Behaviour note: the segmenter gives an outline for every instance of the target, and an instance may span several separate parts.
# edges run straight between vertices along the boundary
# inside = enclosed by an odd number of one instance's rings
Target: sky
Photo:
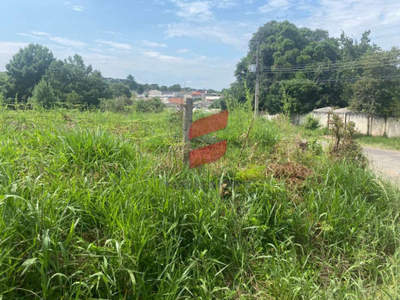
[[[32,43],[39,43],[49,48],[57,58],[63,59],[76,53],[82,56],[86,63],[101,71],[104,77],[124,78],[131,73],[139,83],[155,83],[168,86],[178,83],[184,86],[218,89],[227,88],[234,80],[234,71],[237,63],[247,52],[249,40],[259,27],[272,20],[282,21],[288,20],[300,27],[319,28],[328,30],[332,36],[339,36],[343,30],[346,34],[359,40],[363,31],[371,30],[371,40],[385,49],[400,45],[400,0],[193,0],[9,0],[0,0],[0,71],[4,71],[7,63],[20,48]]]

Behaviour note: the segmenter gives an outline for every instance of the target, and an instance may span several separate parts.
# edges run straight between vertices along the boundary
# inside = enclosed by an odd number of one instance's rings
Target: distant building
[[[221,100],[222,97],[217,95],[209,95],[211,96],[206,95],[205,97],[205,101],[212,102],[216,101]]]
[[[162,93],[162,97],[165,98],[176,97],[177,95],[177,93],[175,92],[166,91]]]
[[[164,94],[160,91],[156,90],[152,90],[147,93],[150,98],[159,97],[160,97]]]
[[[168,99],[168,102],[171,104],[177,104],[181,105],[185,104],[185,99],[182,97],[172,97]]]
[[[200,100],[200,99],[204,101],[205,100],[205,96],[207,93],[207,91],[199,90],[200,91],[195,91],[191,93],[192,98],[195,100]]]

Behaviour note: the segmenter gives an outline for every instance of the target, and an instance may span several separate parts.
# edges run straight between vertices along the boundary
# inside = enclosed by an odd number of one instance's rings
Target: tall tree
[[[51,51],[45,47],[40,45],[31,44],[20,50],[10,61],[6,66],[7,73],[14,85],[14,91],[18,96],[18,100],[26,101],[32,94],[34,88],[42,78],[51,64],[55,60]]]
[[[174,92],[178,92],[182,90],[182,89],[181,85],[177,84],[171,86],[167,89],[170,91]]]
[[[359,70],[355,68],[349,68],[349,62],[340,63],[344,59],[356,59],[367,53],[373,53],[380,49],[375,45],[371,45],[368,32],[364,33],[360,43],[348,37],[343,33],[339,39],[330,37],[328,32],[320,29],[314,30],[307,28],[300,28],[287,21],[282,22],[272,21],[259,28],[250,42],[248,55],[238,63],[235,74],[236,80],[235,91],[239,85],[244,89],[245,84],[253,93],[255,88],[255,74],[248,71],[248,66],[256,62],[257,52],[257,45],[259,45],[260,52],[261,92],[259,106],[270,113],[282,112],[285,104],[289,98],[291,110],[301,112],[324,106],[347,106],[351,94],[347,81],[355,76],[359,75]],[[243,92],[240,93],[242,99]],[[286,93],[286,98],[282,96]]]
[[[67,95],[73,92],[77,93],[82,99],[82,104],[91,106],[92,105],[98,105],[100,102],[99,98],[108,98],[111,96],[107,84],[99,71],[93,70],[92,65],[86,66],[81,56],[75,55],[74,57],[70,57],[63,61],[59,60],[53,62],[46,73],[45,78],[52,86],[57,99],[62,102],[66,102],[67,98]]]
[[[136,90],[138,85],[138,84],[135,79],[132,75],[128,75],[126,80],[126,84],[128,85],[131,90]]]
[[[10,98],[14,98],[15,94],[14,95],[14,90],[15,88],[10,79],[8,75],[4,72],[0,72],[0,92],[3,96],[5,99]]]
[[[121,96],[126,96],[124,97],[131,98],[132,96],[132,94],[129,86],[122,84],[119,83],[109,84],[111,94],[113,98],[117,98]]]
[[[355,110],[365,113],[369,115],[392,116],[398,115],[398,103],[397,105],[399,87],[400,71],[400,49],[393,48],[392,50],[383,52],[373,53],[368,53],[362,57],[362,73],[359,80],[352,86],[353,95],[351,102],[351,107]]]

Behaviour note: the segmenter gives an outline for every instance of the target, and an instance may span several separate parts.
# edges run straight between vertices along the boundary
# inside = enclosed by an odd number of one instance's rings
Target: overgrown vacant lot
[[[218,139],[228,139],[228,153],[223,159],[209,166],[191,170],[181,164],[181,123],[179,116],[166,113],[155,115],[128,115],[94,112],[54,111],[50,112],[20,111],[1,111],[0,116],[0,299],[396,299],[400,293],[400,260],[399,191],[356,164],[324,154],[316,143],[306,148],[298,145],[295,128],[284,121],[269,122],[261,118],[256,121],[243,155],[239,155],[250,121],[250,114],[243,110],[231,111],[228,128],[218,133]],[[198,146],[213,142],[213,136],[197,142]]]

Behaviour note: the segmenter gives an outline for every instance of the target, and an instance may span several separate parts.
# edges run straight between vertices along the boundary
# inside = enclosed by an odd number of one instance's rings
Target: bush
[[[219,109],[223,110],[223,111],[228,109],[227,105],[225,101],[226,100],[220,100],[216,101],[211,104],[209,108],[212,109]]]
[[[56,101],[54,93],[51,84],[46,81],[42,79],[35,87],[33,93],[32,102],[44,108],[49,108],[53,107]]]
[[[330,151],[332,156],[339,159],[343,159],[348,161],[357,163],[361,167],[365,168],[367,165],[367,160],[363,153],[363,149],[354,139],[356,131],[354,122],[350,122],[346,124],[344,124],[343,120],[338,116],[334,114],[332,118],[332,129],[334,137],[334,143],[331,147]]]
[[[133,105],[133,101],[126,97],[122,96],[114,99],[103,99],[99,100],[101,101],[100,107],[102,111],[121,112],[128,112],[130,111],[130,107]]]
[[[315,130],[321,127],[321,125],[319,119],[314,117],[314,116],[310,114],[306,116],[304,125],[305,129],[310,130]]]
[[[166,107],[162,102],[160,98],[153,98],[149,100],[141,100],[137,101],[136,111],[140,113],[158,113],[162,112],[165,107]]]

